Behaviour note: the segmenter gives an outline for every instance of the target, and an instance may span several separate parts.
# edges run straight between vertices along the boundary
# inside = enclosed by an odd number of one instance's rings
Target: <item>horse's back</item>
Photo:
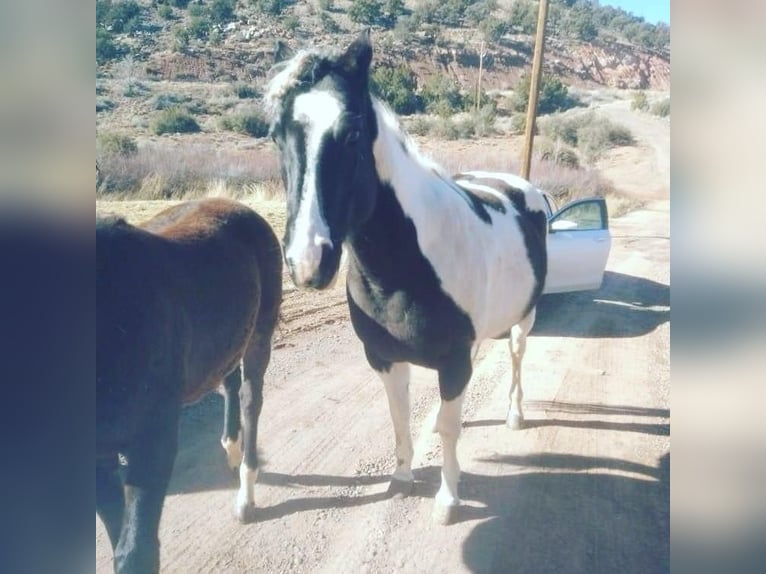
[[[456,174],[453,180],[466,196],[461,197],[454,193],[443,194],[452,206],[450,233],[441,233],[435,246],[421,245],[441,279],[444,288],[470,317],[478,340],[503,333],[530,313],[542,291],[547,267],[546,239],[547,221],[543,196],[532,184],[514,174],[475,171]],[[455,266],[456,256],[465,262]],[[424,216],[422,224],[425,229],[428,220]]]
[[[103,406],[103,429],[113,428],[115,436],[130,426],[131,410],[142,411],[143,407],[135,404],[138,384],[155,385],[153,392],[168,394],[174,385],[162,379],[177,379],[177,394],[185,401],[197,398],[217,385],[222,377],[235,367],[259,323],[273,331],[281,299],[281,253],[278,241],[267,222],[251,209],[230,200],[212,199],[187,202],[167,209],[139,227],[118,220],[102,221],[97,225],[99,334],[98,349],[99,385],[105,389],[102,398],[112,397]]]

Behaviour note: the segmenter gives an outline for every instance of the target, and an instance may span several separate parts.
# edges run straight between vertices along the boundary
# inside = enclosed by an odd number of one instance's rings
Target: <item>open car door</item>
[[[572,202],[566,205],[549,218],[548,251],[548,270],[544,294],[598,289],[601,285],[611,245],[606,203],[603,198],[591,198]]]

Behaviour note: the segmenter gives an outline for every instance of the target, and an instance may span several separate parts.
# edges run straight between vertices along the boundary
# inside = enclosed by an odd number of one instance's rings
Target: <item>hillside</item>
[[[375,40],[389,62],[407,61],[420,79],[447,72],[467,87],[476,81],[481,43],[484,39],[487,89],[512,89],[522,72],[531,65],[536,4],[531,2],[451,0],[455,14],[442,14],[426,0],[414,0],[405,5],[399,0],[385,0],[383,16],[374,16],[378,0],[298,0],[294,3],[278,0],[188,2],[184,0],[122,1],[98,1],[100,40],[109,39],[116,48],[104,50],[97,72],[108,76],[119,57],[128,55],[145,64],[144,73],[152,80],[247,81],[263,79],[276,60],[305,45],[338,45],[366,25],[373,25]],[[670,89],[669,45],[664,45],[667,31],[632,18],[634,26],[653,37],[632,43],[624,36],[644,38],[629,27],[620,35],[594,17],[597,33],[579,30],[575,12],[578,2],[553,1],[550,12],[546,50],[545,71],[558,76],[571,86],[663,90]],[[372,15],[354,13],[354,5],[372,6]],[[389,6],[399,6],[397,16],[384,16]]]
[[[375,52],[373,86],[401,115],[418,114],[407,119],[407,127],[414,135],[442,140],[514,135],[523,131],[523,100],[515,101],[532,60],[537,3],[526,0],[274,0],[98,0],[97,5],[97,77],[96,82],[98,185],[100,192],[138,194],[146,198],[162,198],[206,192],[211,183],[243,195],[278,177],[273,150],[263,138],[267,130],[260,115],[259,97],[273,65],[305,46],[343,46],[365,26],[371,26]],[[647,92],[649,105],[662,103],[670,89],[669,28],[650,25],[622,11],[583,0],[551,0],[544,72],[553,81],[554,111],[587,106],[595,99],[626,99],[634,89]],[[546,157],[565,158],[568,167],[593,166],[598,155],[566,148],[574,143],[551,142]],[[474,104],[482,50],[482,93],[479,107]]]

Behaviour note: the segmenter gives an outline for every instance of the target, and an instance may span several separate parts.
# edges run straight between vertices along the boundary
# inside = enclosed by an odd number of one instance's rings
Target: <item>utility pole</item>
[[[482,40],[480,45],[479,58],[479,68],[477,86],[477,90],[475,104],[475,109],[477,113],[480,108],[481,94],[481,85],[482,81],[483,61],[485,54],[486,56],[485,45],[484,39]]]
[[[530,176],[531,162],[539,88],[542,69],[543,51],[545,36],[545,31],[548,9],[548,0],[539,0],[539,10],[531,79],[528,102],[524,145],[522,155],[521,176],[528,180]]]

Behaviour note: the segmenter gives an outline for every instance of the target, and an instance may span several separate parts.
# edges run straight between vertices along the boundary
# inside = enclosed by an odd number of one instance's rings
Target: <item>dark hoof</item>
[[[249,506],[239,507],[236,510],[236,514],[238,521],[242,524],[247,524],[255,522],[257,518],[256,507],[253,505],[247,505]]]
[[[524,428],[524,421],[523,417],[513,414],[515,415],[509,415],[506,421],[506,426],[512,430],[520,430]]]
[[[401,499],[410,496],[414,490],[414,481],[406,481],[395,479],[391,479],[388,489],[388,496],[395,499]]]

